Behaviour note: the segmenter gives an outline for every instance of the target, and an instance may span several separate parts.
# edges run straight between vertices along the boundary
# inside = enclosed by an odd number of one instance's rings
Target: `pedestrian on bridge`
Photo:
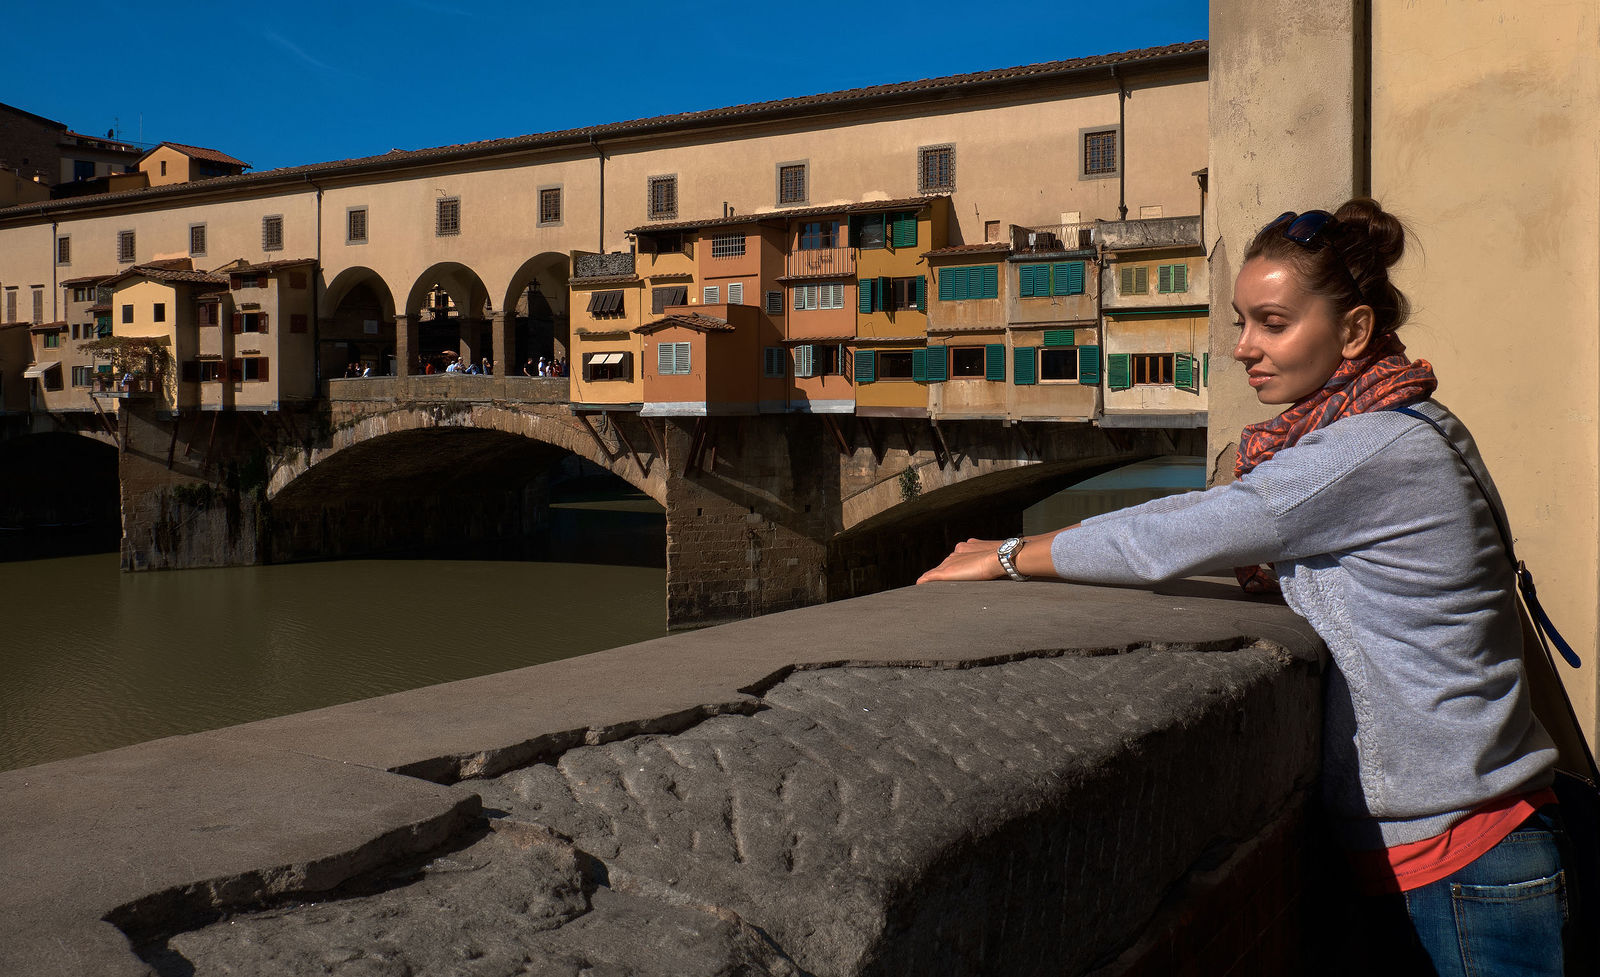
[[[1244,428],[1234,482],[1105,514],[1056,532],[1001,541],[968,540],[918,582],[1047,577],[1107,584],[1146,584],[1232,567],[1251,589],[1275,588],[1324,640],[1333,660],[1326,687],[1322,795],[1360,895],[1344,901],[1353,919],[1328,921],[1343,942],[1371,953],[1360,965],[1376,973],[1561,975],[1567,941],[1579,936],[1564,923],[1581,883],[1552,788],[1557,749],[1533,712],[1523,663],[1524,635],[1499,500],[1466,426],[1431,396],[1438,383],[1428,362],[1408,359],[1397,333],[1410,307],[1387,273],[1404,252],[1405,228],[1375,202],[1362,197],[1335,211],[1288,212],[1262,229],[1248,247],[1233,290],[1238,336],[1234,352],[1260,402],[1287,408],[1270,420]],[[1277,579],[1255,567],[1270,562]]]

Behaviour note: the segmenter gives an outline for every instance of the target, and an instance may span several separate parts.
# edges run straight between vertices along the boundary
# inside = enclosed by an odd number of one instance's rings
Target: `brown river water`
[[[660,506],[640,495],[552,505],[550,542],[540,559],[379,559],[172,572],[121,573],[116,553],[0,561],[0,770],[17,768],[171,735],[200,731],[574,656],[665,635],[665,519]],[[1039,532],[1147,499],[1200,487],[1203,460],[1172,458],[1131,466],[1058,493],[1027,512],[1024,531]]]

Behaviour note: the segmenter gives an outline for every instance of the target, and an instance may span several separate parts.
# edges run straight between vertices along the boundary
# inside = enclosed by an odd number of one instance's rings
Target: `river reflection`
[[[0,655],[0,769],[14,768],[165,736],[218,727],[559,659],[665,634],[665,516],[652,501],[639,497],[552,506],[547,559],[484,561],[421,559],[357,560],[261,567],[122,574],[115,553],[0,563],[0,586],[7,625]]]

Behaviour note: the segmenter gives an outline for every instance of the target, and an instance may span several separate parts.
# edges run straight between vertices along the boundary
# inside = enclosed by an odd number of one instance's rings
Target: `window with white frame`
[[[284,246],[284,231],[282,215],[269,215],[262,218],[261,238],[263,250],[270,251],[282,250]]]
[[[702,297],[703,304],[710,305],[715,305],[720,304],[720,286],[704,286]]]
[[[441,197],[436,204],[436,236],[455,236],[461,233],[460,197]]]
[[[714,236],[712,240],[712,258],[726,258],[746,255],[746,239],[744,234],[724,234]]]
[[[728,284],[727,288],[728,304],[733,305],[743,305],[743,289],[744,287],[742,282],[734,282]]]
[[[691,344],[687,342],[660,343],[657,347],[658,356],[657,371],[659,375],[686,375],[690,373],[691,365]]]
[[[798,311],[840,309],[844,308],[844,283],[820,283],[794,287],[794,308]]]

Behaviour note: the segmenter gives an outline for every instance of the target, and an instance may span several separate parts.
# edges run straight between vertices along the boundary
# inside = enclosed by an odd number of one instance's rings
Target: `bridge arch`
[[[660,504],[666,505],[666,469],[664,463],[647,459],[643,468],[607,421],[596,426],[594,435],[567,412],[564,405],[522,405],[515,407],[493,403],[448,402],[432,404],[396,403],[378,410],[335,419],[334,425],[323,441],[307,451],[303,446],[278,459],[269,476],[267,498],[273,501],[307,475],[347,451],[400,433],[445,430],[485,431],[527,439],[582,458],[606,470]]]

